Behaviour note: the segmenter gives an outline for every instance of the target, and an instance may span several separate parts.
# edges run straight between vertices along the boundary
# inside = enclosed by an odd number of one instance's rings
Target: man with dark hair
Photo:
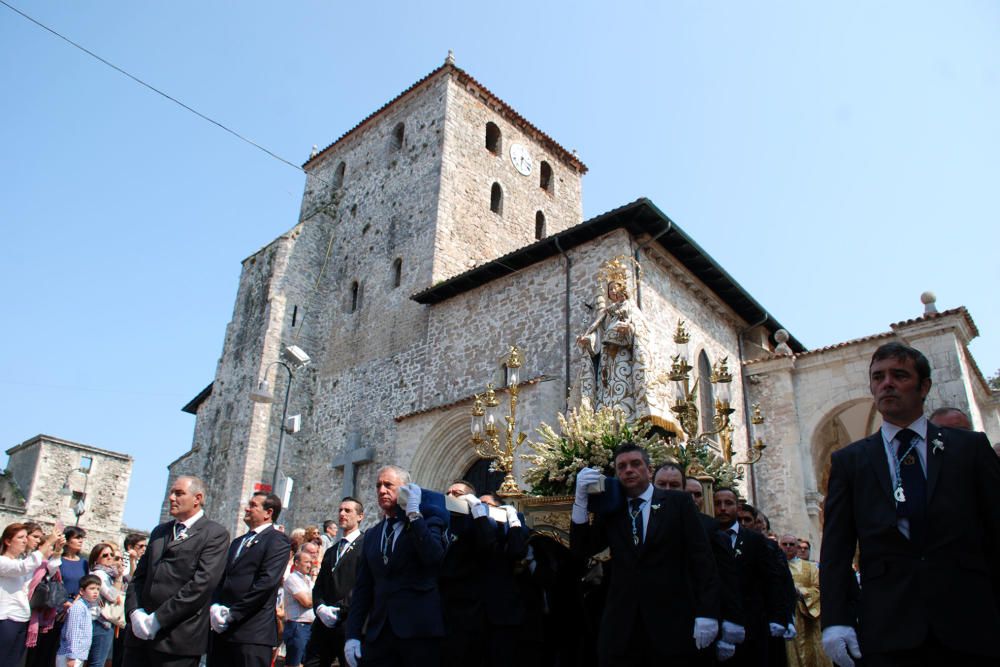
[[[181,476],[174,481],[168,494],[169,510],[173,520],[159,525],[150,534],[147,548],[141,556],[130,586],[127,590],[125,604],[130,623],[126,629],[124,664],[128,667],[196,667],[209,644],[209,609],[212,593],[223,574],[229,534],[220,524],[205,518],[203,508],[205,486],[197,477]]]
[[[347,664],[343,651],[345,640],[345,623],[351,609],[352,593],[365,536],[360,527],[364,517],[364,505],[355,498],[348,496],[342,499],[338,509],[338,523],[342,536],[338,542],[325,553],[313,590],[313,605],[316,615],[306,652],[305,667],[329,667],[336,657],[342,667]]]
[[[717,520],[699,511],[698,517],[709,541],[721,582],[720,593],[721,629],[719,641],[733,645],[741,643],[745,640],[744,619],[737,568],[733,552],[729,540],[719,529]],[[684,491],[691,478],[687,478],[680,466],[672,463],[665,463],[658,468],[654,478],[654,484],[657,488],[680,491]],[[701,484],[694,480],[698,485],[701,490]]]
[[[210,613],[213,635],[208,661],[209,667],[269,667],[271,660],[272,649],[279,644],[275,607],[278,593],[288,562],[291,544],[284,532],[274,529],[273,522],[277,520],[281,511],[281,501],[275,494],[259,492],[251,495],[244,512],[244,522],[250,530],[230,545],[224,576],[216,591]]]
[[[970,420],[966,413],[957,408],[951,407],[942,407],[934,411],[928,419],[934,425],[967,430],[972,430],[972,425]]]
[[[787,575],[787,569],[782,573],[765,537],[754,530],[755,508],[747,503],[740,503],[734,489],[721,487],[715,491],[714,500],[716,516],[720,529],[727,537],[735,555],[745,622],[746,638],[743,644],[735,648],[735,656],[731,665],[756,667],[770,664],[768,657],[769,639],[775,634],[783,635],[787,629],[789,613],[787,606],[783,577]],[[719,657],[725,659],[733,656],[734,647],[728,642],[718,647]]]
[[[614,452],[613,465],[625,501],[605,513],[595,515],[591,525],[588,515],[588,487],[604,477],[597,468],[584,468],[577,475],[570,536],[570,548],[579,558],[588,558],[610,547],[613,570],[598,639],[598,663],[604,667],[660,663],[667,660],[674,665],[697,664],[700,650],[710,647],[718,632],[720,582],[709,544],[690,496],[684,492],[659,489],[652,485],[652,469],[647,451],[632,443],[625,443]]]
[[[845,667],[864,655],[865,665],[1000,665],[1000,615],[996,593],[1000,588],[1000,571],[993,565],[1000,560],[1000,465],[983,433],[932,425],[924,415],[924,403],[931,387],[929,363],[922,353],[899,343],[888,343],[876,349],[869,367],[869,388],[884,422],[876,433],[833,453],[825,506],[820,572],[824,649],[837,665]],[[860,588],[851,567],[856,550],[859,554]]]

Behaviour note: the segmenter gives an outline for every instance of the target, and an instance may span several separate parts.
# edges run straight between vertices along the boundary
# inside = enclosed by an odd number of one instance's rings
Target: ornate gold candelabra
[[[748,447],[747,456],[747,461],[734,463],[734,467],[739,471],[755,464],[762,458],[766,445],[760,435],[760,426],[764,423],[765,419],[761,412],[759,404],[753,404],[751,418],[751,435],[752,445]]]
[[[519,431],[515,437],[516,425],[516,413],[519,389],[519,370],[523,363],[521,352],[517,346],[511,346],[505,365],[507,370],[506,384],[509,396],[509,412],[504,417],[506,424],[503,442],[497,425],[500,403],[492,383],[488,384],[485,396],[476,395],[472,411],[471,432],[471,441],[476,450],[477,455],[486,459],[492,459],[491,470],[505,473],[505,478],[498,491],[501,496],[507,497],[524,495],[518,485],[513,473],[513,469],[516,450],[527,437]]]
[[[692,381],[691,375],[692,367],[688,362],[688,344],[691,339],[683,321],[679,321],[674,336],[677,352],[671,359],[671,368],[667,378],[673,383],[675,400],[670,410],[676,414],[681,427],[688,439],[688,447],[702,448],[711,445],[720,451],[727,462],[733,462],[733,445],[732,436],[734,429],[730,418],[735,411],[731,406],[731,385],[733,377],[728,368],[728,358],[723,358],[713,366],[709,378],[714,390],[715,397],[711,428],[701,431],[699,424],[699,411],[697,403],[697,381]],[[737,468],[751,466],[760,460],[765,446],[756,429],[752,428],[754,445],[748,448],[746,461],[736,463]],[[751,422],[756,427],[763,423],[764,419],[760,412],[759,405],[755,405]],[[688,473],[696,475],[695,470]]]

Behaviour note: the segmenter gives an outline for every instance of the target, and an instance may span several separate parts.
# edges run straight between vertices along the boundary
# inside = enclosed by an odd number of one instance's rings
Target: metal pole
[[[277,487],[279,470],[283,448],[283,440],[285,432],[285,422],[287,415],[291,383],[293,378],[291,368],[282,362],[275,362],[284,367],[288,374],[288,380],[286,387],[283,409],[281,419],[278,445],[275,464],[272,479],[272,493],[277,493]]]

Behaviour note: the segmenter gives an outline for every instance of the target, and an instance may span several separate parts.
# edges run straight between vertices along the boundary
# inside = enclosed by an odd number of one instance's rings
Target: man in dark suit
[[[732,665],[762,667],[768,664],[768,643],[773,631],[782,634],[786,631],[788,613],[784,584],[784,574],[779,569],[779,564],[768,546],[766,538],[753,530],[753,515],[748,511],[743,512],[746,519],[742,520],[739,514],[741,507],[734,489],[720,488],[715,491],[714,499],[716,518],[719,528],[728,539],[734,554],[745,623],[745,642],[736,647]],[[720,658],[726,656],[720,650]]]
[[[720,579],[720,609],[721,629],[718,641],[724,644],[720,650],[724,657],[729,651],[730,658],[736,644],[743,643],[745,636],[744,620],[737,568],[730,541],[720,530],[715,518],[699,512],[698,517],[709,541]],[[687,489],[689,480],[679,465],[672,463],[665,463],[658,468],[654,476],[654,486],[662,489],[684,491],[693,496]],[[706,662],[712,664],[712,656],[708,655]],[[698,482],[698,490],[702,488]]]
[[[124,665],[128,667],[196,667],[208,647],[209,633],[209,608],[212,593],[223,574],[229,534],[221,525],[206,518],[202,509],[205,491],[203,482],[196,477],[184,476],[176,479],[169,490],[169,510],[173,520],[157,526],[149,536],[146,549],[139,561],[126,595],[126,612],[131,621],[126,630]]]
[[[344,628],[351,609],[351,599],[364,542],[364,533],[359,529],[364,517],[364,508],[361,502],[351,497],[344,497],[338,509],[338,523],[341,535],[325,553],[312,593],[314,611],[316,615],[306,652],[305,667],[329,667],[336,658],[340,665],[347,665],[343,653],[345,638]]]
[[[935,426],[924,417],[924,401],[931,387],[930,364],[921,352],[896,342],[883,345],[876,350],[869,365],[869,387],[884,422],[878,432],[833,453],[825,506],[820,578],[824,650],[841,667],[864,654],[864,665],[1000,665],[1000,611],[997,604],[1000,525],[1000,464],[983,433]],[[851,565],[857,548],[859,552],[861,583],[860,590]]]
[[[272,525],[281,513],[281,501],[275,494],[255,493],[250,498],[245,509],[244,522],[250,530],[232,542],[229,549],[223,578],[215,593],[211,613],[213,635],[208,664],[212,667],[267,667],[271,664],[272,649],[279,644],[277,629],[276,606],[277,595],[290,556],[291,544],[287,536]]]
[[[441,604],[437,581],[447,546],[447,511],[444,517],[421,513],[421,487],[409,482],[409,473],[396,466],[385,466],[377,473],[377,499],[384,518],[369,531],[362,550],[350,613],[347,620],[344,654],[348,665],[355,667],[362,654],[362,637],[365,667],[435,666],[440,663],[440,646],[444,631]],[[408,492],[404,510],[397,505],[400,488],[405,486]]]
[[[577,557],[587,558],[610,547],[612,574],[598,638],[598,662],[605,667],[656,664],[666,661],[673,665],[696,665],[698,651],[711,645],[718,632],[720,583],[709,544],[690,496],[683,492],[658,489],[651,484],[653,473],[646,450],[627,442],[614,451],[613,465],[626,502],[594,517],[593,524],[588,521],[588,486],[604,478],[599,469],[586,468],[578,472],[570,533],[570,548]]]

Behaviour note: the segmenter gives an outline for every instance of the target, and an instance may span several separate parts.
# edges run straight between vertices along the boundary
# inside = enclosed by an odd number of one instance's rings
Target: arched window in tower
[[[405,132],[405,127],[403,122],[399,122],[395,127],[392,134],[392,150],[398,150],[403,147]]]
[[[540,240],[546,236],[546,222],[544,213],[541,211],[537,211],[535,218],[535,239]]]
[[[341,161],[336,168],[334,173],[333,184],[333,189],[337,190],[341,188],[343,184],[346,168],[345,162]]]
[[[553,195],[553,174],[552,169],[548,162],[542,161],[540,166],[539,175],[540,180],[539,183],[540,187],[548,193]]]
[[[490,210],[498,215],[502,215],[503,211],[503,192],[500,184],[495,182],[492,186],[491,193]]]
[[[485,146],[491,152],[498,155],[502,152],[502,141],[501,132],[498,126],[492,122],[488,122],[486,125]]]
[[[354,313],[359,309],[361,300],[360,285],[358,281],[353,281],[351,285],[350,302],[350,308],[349,312]]]
[[[393,263],[392,268],[392,284],[393,288],[397,288],[401,286],[402,258],[396,258]]]
[[[713,426],[712,417],[714,413],[714,398],[711,380],[712,367],[708,357],[704,350],[700,352],[698,359],[698,385],[700,421],[701,428],[704,432],[714,430]]]

